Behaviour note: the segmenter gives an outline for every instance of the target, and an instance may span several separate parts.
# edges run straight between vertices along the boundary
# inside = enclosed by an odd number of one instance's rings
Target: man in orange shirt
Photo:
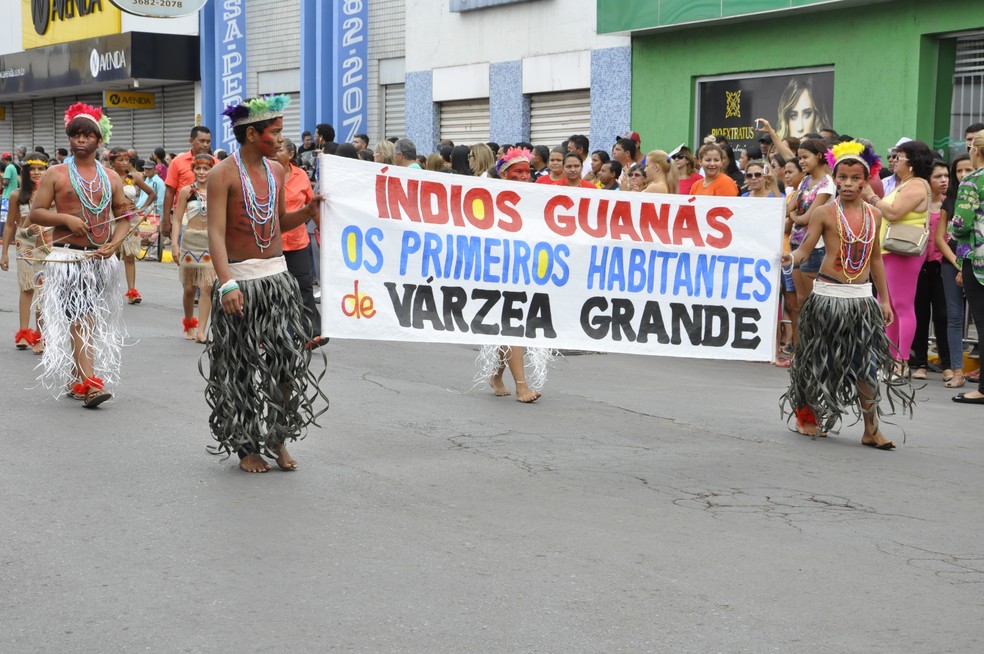
[[[282,233],[283,253],[288,270],[297,280],[300,290],[305,312],[311,321],[313,329],[309,337],[309,346],[319,346],[327,343],[327,339],[321,339],[321,317],[314,297],[309,254],[310,238],[304,223]],[[304,170],[293,163],[296,152],[296,144],[285,138],[276,158],[284,168],[285,178],[284,190],[286,201],[287,213],[303,208],[310,202],[314,195],[310,181]]]
[[[210,154],[211,144],[211,133],[208,127],[197,125],[191,129],[190,138],[190,150],[175,157],[169,166],[165,184],[166,188],[164,199],[163,214],[160,225],[162,234],[166,237],[170,236],[171,217],[179,190],[193,183],[196,179],[193,169],[194,157],[198,154]]]

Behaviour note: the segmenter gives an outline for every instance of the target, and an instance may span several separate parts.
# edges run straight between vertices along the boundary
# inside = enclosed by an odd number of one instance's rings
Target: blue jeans
[[[941,273],[946,304],[947,320],[946,334],[950,355],[950,369],[963,368],[963,343],[962,339],[964,318],[964,302],[963,289],[956,284],[957,269],[945,259],[941,265]],[[940,361],[945,366],[946,362]]]
[[[984,285],[975,277],[972,259],[963,259],[962,279],[964,291],[967,299],[970,311],[979,334],[984,333]],[[978,391],[984,394],[984,377],[979,383]]]

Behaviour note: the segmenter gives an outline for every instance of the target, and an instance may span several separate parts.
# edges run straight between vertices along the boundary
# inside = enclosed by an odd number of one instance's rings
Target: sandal
[[[967,380],[973,383],[979,383],[980,377],[980,371],[979,369],[965,375]]]
[[[18,350],[24,350],[33,345],[32,338],[33,331],[30,329],[21,329],[15,333],[15,345]]]
[[[138,304],[142,301],[142,297],[135,287],[128,290],[124,297],[128,298],[128,303],[132,305]]]
[[[952,377],[948,380],[943,383],[946,388],[956,388],[964,386],[966,380],[966,376],[962,373],[954,373]]]
[[[921,367],[912,372],[911,378],[918,380],[923,380],[927,379],[927,369]]]

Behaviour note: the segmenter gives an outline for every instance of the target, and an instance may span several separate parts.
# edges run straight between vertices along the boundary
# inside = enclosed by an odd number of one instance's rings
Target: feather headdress
[[[877,176],[881,169],[881,164],[880,159],[870,146],[864,144],[856,141],[848,141],[837,144],[827,151],[826,156],[827,162],[832,170],[838,162],[846,160],[852,160],[861,163],[869,172],[869,176]]]
[[[98,128],[104,143],[109,143],[112,132],[112,124],[110,118],[103,113],[101,108],[88,105],[79,102],[72,105],[65,111],[64,118],[64,124],[66,128],[75,118],[84,118],[93,122]]]
[[[504,156],[497,161],[496,166],[497,172],[501,174],[511,166],[516,163],[523,161],[530,163],[532,162],[532,152],[524,148],[513,147],[508,149]]]
[[[285,109],[292,102],[288,95],[272,95],[246,100],[238,105],[230,105],[221,113],[230,119],[234,127],[282,117]]]

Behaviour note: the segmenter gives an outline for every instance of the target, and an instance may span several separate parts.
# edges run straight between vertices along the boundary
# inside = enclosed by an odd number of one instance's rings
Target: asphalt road
[[[0,434],[4,451],[0,486],[0,653],[26,652],[984,652],[984,550],[981,501],[984,496],[984,434],[981,408],[952,404],[937,375],[920,391],[916,417],[885,428],[900,449],[885,453],[860,446],[860,426],[847,427],[841,436],[815,440],[789,433],[777,412],[787,373],[768,365],[606,355],[570,356],[557,363],[541,401],[526,406],[471,386],[475,349],[457,346],[331,341],[325,386],[332,405],[322,424],[292,448],[301,469],[250,476],[204,450],[210,439],[198,361],[202,348],[181,339],[177,273],[171,264],[140,263],[138,282],[144,304],[124,308],[131,338],[116,399],[93,412],[32,387],[37,358],[11,346],[17,325],[15,273],[0,274],[0,363],[6,396]]]

